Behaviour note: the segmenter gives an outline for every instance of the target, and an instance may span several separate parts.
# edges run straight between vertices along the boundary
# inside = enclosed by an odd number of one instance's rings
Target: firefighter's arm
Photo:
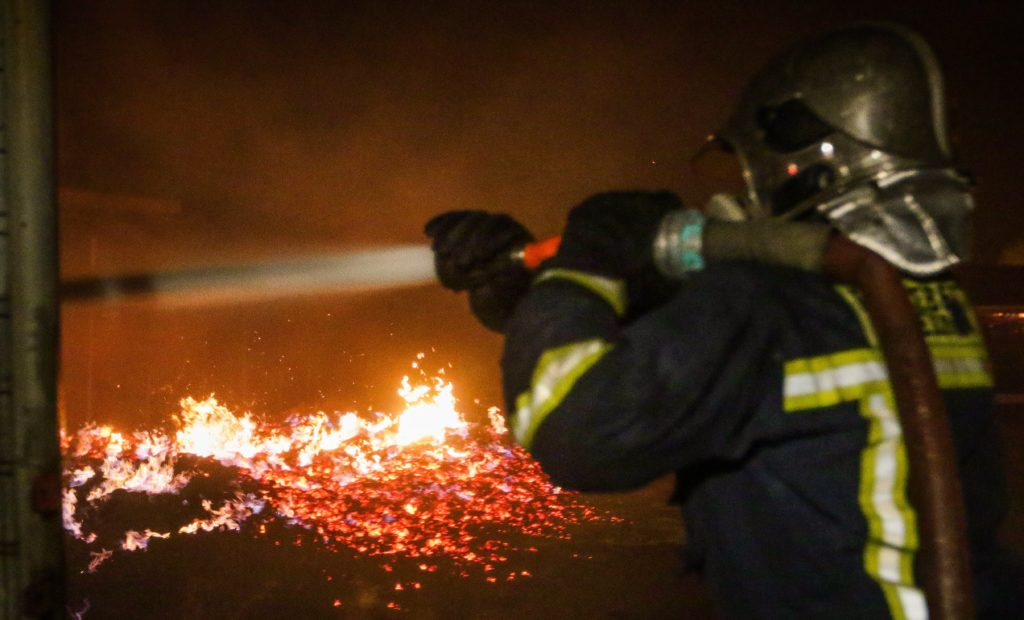
[[[719,266],[697,276],[665,302],[631,319],[629,286],[636,276],[616,269],[628,263],[629,244],[618,245],[623,230],[610,234],[590,229],[584,234],[607,244],[604,252],[567,260],[560,255],[565,248],[573,249],[580,219],[571,215],[560,254],[541,274],[507,326],[503,370],[512,433],[534,454],[557,483],[578,489],[609,490],[633,487],[698,460],[738,455],[751,440],[747,422],[770,381],[771,330],[763,324],[768,319],[752,311],[751,300],[758,297],[759,278],[736,266]]]

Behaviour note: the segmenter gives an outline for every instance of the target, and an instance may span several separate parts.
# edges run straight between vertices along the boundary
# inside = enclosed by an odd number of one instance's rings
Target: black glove
[[[517,304],[529,287],[533,274],[510,257],[513,251],[534,240],[533,236],[511,216],[480,211],[450,211],[435,217],[426,224],[424,231],[432,240],[437,275],[442,285],[455,291],[469,291],[471,311],[485,327],[500,332]]]
[[[630,315],[642,313],[666,301],[678,287],[678,283],[668,280],[658,272],[653,261],[653,244],[659,225],[667,213],[684,208],[679,198],[670,192],[607,192],[590,197],[570,211],[558,253],[546,266],[575,270],[624,281],[626,285]]]

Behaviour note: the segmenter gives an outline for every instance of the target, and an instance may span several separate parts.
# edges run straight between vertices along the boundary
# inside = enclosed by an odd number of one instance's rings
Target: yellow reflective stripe
[[[835,285],[835,289],[854,311],[869,345],[873,347],[877,347],[878,343],[876,335],[866,309],[863,305],[852,287],[845,285]]]
[[[983,388],[991,388],[994,384],[991,375],[986,371],[981,371],[974,373],[970,373],[956,372],[947,374],[942,372],[938,376],[938,384],[941,389],[960,389]]]
[[[844,402],[858,401],[860,414],[868,423],[868,441],[861,453],[859,502],[868,526],[868,539],[864,549],[864,569],[880,586],[892,616],[898,620],[925,620],[929,616],[924,592],[914,584],[914,559],[919,543],[916,514],[907,495],[909,467],[903,435],[892,392],[873,328],[863,305],[851,288],[837,285],[836,290],[855,312],[870,347],[850,350],[842,353],[788,361],[784,368],[784,407],[786,411],[816,409]],[[969,306],[963,297],[962,304],[975,328],[971,334],[937,334],[926,338],[933,360],[939,387],[945,389],[988,387],[992,385],[987,353]]]
[[[863,553],[865,570],[880,587],[893,617],[915,620],[928,618],[926,599],[922,591],[915,585],[913,565],[919,542],[916,513],[907,494],[909,467],[902,431],[884,362],[879,351],[872,348],[859,348],[827,355],[791,360],[785,363],[784,404],[786,411],[816,409],[844,402],[859,402],[859,413],[868,423],[867,442],[861,453],[859,502],[868,527],[868,536]],[[931,347],[940,386],[977,386],[989,381],[985,348],[978,342],[948,342]]]
[[[902,431],[884,362],[879,351],[872,348],[859,348],[821,356],[792,360],[785,364],[784,405],[786,411],[815,409],[844,402],[858,402],[860,415],[868,422],[867,442],[860,455],[859,505],[867,523],[868,534],[863,553],[865,571],[881,588],[893,617],[917,620],[928,616],[923,593],[914,584],[913,563],[918,544],[917,517],[907,494],[908,464]]]
[[[859,412],[869,423],[868,442],[862,454],[862,476],[861,501],[866,513],[870,514],[869,531],[873,540],[891,549],[915,550],[918,544],[915,520],[907,518],[896,518],[912,510],[905,494],[908,466],[902,438],[902,431],[891,394],[886,388],[869,394],[860,400]],[[887,566],[887,574],[899,573],[898,566]]]
[[[535,279],[534,284],[550,280],[559,279],[569,281],[581,286],[598,295],[610,305],[617,316],[624,316],[627,308],[627,300],[626,287],[623,281],[574,270],[553,268],[546,270]]]
[[[984,348],[984,342],[981,336],[977,333],[972,333],[968,334],[949,334],[927,335],[926,340],[931,347],[947,346],[958,347],[979,347]]]
[[[993,381],[986,361],[978,358],[944,359],[935,358],[934,361],[938,383],[941,389],[963,389],[993,387]]]
[[[984,346],[981,342],[973,343],[967,343],[945,344],[928,342],[929,348],[933,356],[937,359],[987,359],[987,353]]]
[[[897,584],[883,583],[881,586],[894,620],[925,620],[929,617],[926,600],[922,591],[915,587],[910,587]]]
[[[876,575],[886,584],[893,584],[906,583],[912,581],[913,564],[913,550],[908,551],[903,549],[887,546],[876,541],[870,540],[865,547],[865,556],[864,561],[869,573]]]
[[[871,390],[877,388],[877,384],[888,380],[881,354],[875,349],[861,348],[809,358],[798,358],[784,363],[784,410],[789,412],[821,408],[858,400]],[[959,343],[936,344],[930,347],[939,387],[943,389],[961,389],[991,387],[993,383],[985,347],[981,342],[966,337]]]
[[[869,390],[874,389],[887,381],[887,374],[879,353],[873,349],[862,348],[810,358],[804,358],[788,361],[784,366],[784,411],[796,411],[820,408],[861,399]]]
[[[545,418],[563,401],[578,379],[612,348],[611,344],[599,339],[568,344],[545,352],[540,358],[534,373],[529,390],[519,395],[516,401],[516,411],[510,418],[510,426],[513,435],[520,444],[529,449],[536,431]]]
[[[859,412],[869,423],[867,444],[861,453],[861,468],[859,502],[868,526],[868,538],[864,550],[864,565],[866,571],[881,587],[893,617],[914,620],[927,618],[927,608],[923,592],[915,586],[913,571],[914,556],[918,546],[917,517],[907,495],[908,465],[902,432],[891,391],[887,382],[883,382],[875,388],[868,390],[860,400]]]
[[[993,382],[986,349],[977,327],[977,320],[962,290],[954,285],[946,291],[955,296],[966,314],[972,327],[972,334],[936,334],[925,336],[932,355],[939,387],[943,389],[964,389],[993,387]],[[836,285],[835,289],[853,309],[860,323],[865,336],[872,347],[877,347],[877,340],[865,308],[853,289],[844,285]],[[834,405],[841,401],[836,399],[834,394],[825,394],[816,398],[806,396],[788,400],[786,410],[797,410]],[[905,280],[904,285],[909,287],[916,286],[913,281]]]
[[[961,389],[993,387],[993,382],[986,349],[980,338],[975,336],[961,336],[957,337],[946,336],[934,338],[927,338],[932,355],[939,387],[943,389]]]
[[[859,411],[869,424],[867,446],[862,450],[859,501],[867,522],[869,535],[864,550],[864,569],[880,585],[893,617],[914,620],[928,618],[927,605],[923,592],[914,585],[913,562],[919,544],[916,515],[906,492],[909,467],[901,429],[885,368],[879,352],[875,349],[861,348],[828,355],[792,360],[785,364],[784,405],[786,411],[818,409],[844,402],[860,402]],[[980,339],[970,336],[946,337],[937,342],[929,341],[939,386],[944,389],[987,387],[992,385],[985,348]]]

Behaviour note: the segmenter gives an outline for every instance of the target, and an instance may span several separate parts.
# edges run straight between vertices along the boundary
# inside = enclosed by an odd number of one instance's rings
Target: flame
[[[405,446],[427,438],[435,443],[443,442],[448,430],[465,430],[468,426],[456,410],[452,384],[436,378],[433,388],[422,385],[413,387],[406,375],[402,380],[402,387],[397,391],[406,403],[406,408],[398,418],[398,428],[395,440],[398,445]]]
[[[510,440],[502,413],[496,408],[488,409],[485,421],[471,422],[460,412],[451,381],[424,375],[420,383],[403,376],[398,392],[405,406],[398,415],[315,412],[289,418],[283,425],[266,422],[248,412],[236,413],[213,397],[181,399],[173,433],[154,430],[126,434],[107,426],[88,425],[65,438],[64,531],[94,549],[87,571],[94,571],[117,550],[142,551],[154,540],[214,531],[240,530],[252,521],[254,530],[265,535],[270,521],[300,527],[314,534],[322,544],[369,556],[412,559],[424,571],[434,571],[443,560],[465,577],[469,565],[490,573],[515,549],[500,533],[553,538],[567,538],[566,525],[585,520],[619,520],[596,512],[550,482],[536,462]],[[234,487],[222,500],[201,499],[202,514],[167,532],[140,527],[110,537],[101,533],[97,510],[119,490],[150,495],[188,495],[189,484],[204,476],[200,463],[214,462],[234,473]],[[528,571],[513,571],[510,578],[530,576]]]

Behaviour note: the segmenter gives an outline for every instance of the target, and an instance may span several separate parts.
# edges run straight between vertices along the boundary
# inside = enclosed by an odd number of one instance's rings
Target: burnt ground
[[[457,575],[462,569],[439,562],[436,570],[421,570],[417,561],[361,557],[346,549],[327,550],[301,529],[270,523],[265,534],[258,533],[256,521],[244,525],[240,532],[213,532],[152,541],[146,551],[118,552],[93,573],[82,571],[90,559],[83,543],[68,541],[72,599],[77,609],[87,602],[89,620],[136,618],[218,620],[412,617],[428,619],[493,618],[715,618],[712,602],[697,576],[684,572],[681,554],[685,534],[676,508],[667,504],[672,484],[665,479],[630,494],[585,496],[588,503],[623,520],[588,522],[568,527],[571,539],[539,539],[494,532],[494,536],[522,550],[508,553],[508,561],[488,573],[474,567],[467,578]],[[1009,514],[1001,533],[1006,546],[1024,555],[1024,448],[1024,390],[1021,385],[1022,324],[1019,318],[996,312],[984,317],[996,370],[999,411],[1010,500]],[[116,533],[137,527],[140,513],[153,529],[170,529],[172,509],[136,495],[114,496],[96,521]]]
[[[684,573],[680,556],[683,533],[676,509],[666,503],[672,481],[663,480],[632,494],[587,496],[589,503],[623,518],[622,522],[585,523],[570,527],[572,540],[542,539],[499,535],[522,550],[509,554],[509,560],[488,573],[473,567],[468,577],[460,577],[454,567],[438,561],[438,570],[423,571],[416,561],[360,557],[346,550],[327,550],[298,529],[279,526],[260,536],[254,531],[203,533],[150,542],[149,550],[116,554],[93,573],[79,572],[72,576],[72,598],[78,606],[88,599],[86,618],[216,618],[220,619],[277,618],[515,618],[520,616],[571,618],[714,618],[709,600],[696,576]],[[71,541],[71,562],[80,568],[88,563],[85,546]],[[114,497],[104,520],[115,525],[118,499],[126,510],[134,498]]]
[[[715,618],[712,604],[698,577],[683,570],[680,553],[685,535],[676,509],[666,503],[672,483],[666,479],[631,494],[586,496],[590,504],[623,518],[623,522],[586,523],[570,527],[571,540],[502,537],[525,550],[509,554],[509,561],[488,574],[475,568],[468,577],[459,577],[456,569],[439,562],[437,571],[422,571],[415,560],[385,562],[380,558],[360,557],[346,550],[327,550],[298,529],[279,526],[262,535],[245,528],[240,532],[216,532],[151,541],[149,550],[117,554],[92,573],[76,572],[72,577],[72,596],[79,605],[87,598],[91,607],[84,617],[94,620],[136,618],[169,619],[380,618],[407,617],[431,619],[490,618]],[[1004,529],[1004,540],[1012,548],[1024,554],[1024,453],[1015,447],[1024,444],[1024,406],[1002,407],[1000,416],[1011,490],[1011,513]],[[80,543],[71,543],[71,563],[81,568],[89,561]],[[104,519],[116,520],[116,505]],[[494,574],[494,584],[485,578]]]

